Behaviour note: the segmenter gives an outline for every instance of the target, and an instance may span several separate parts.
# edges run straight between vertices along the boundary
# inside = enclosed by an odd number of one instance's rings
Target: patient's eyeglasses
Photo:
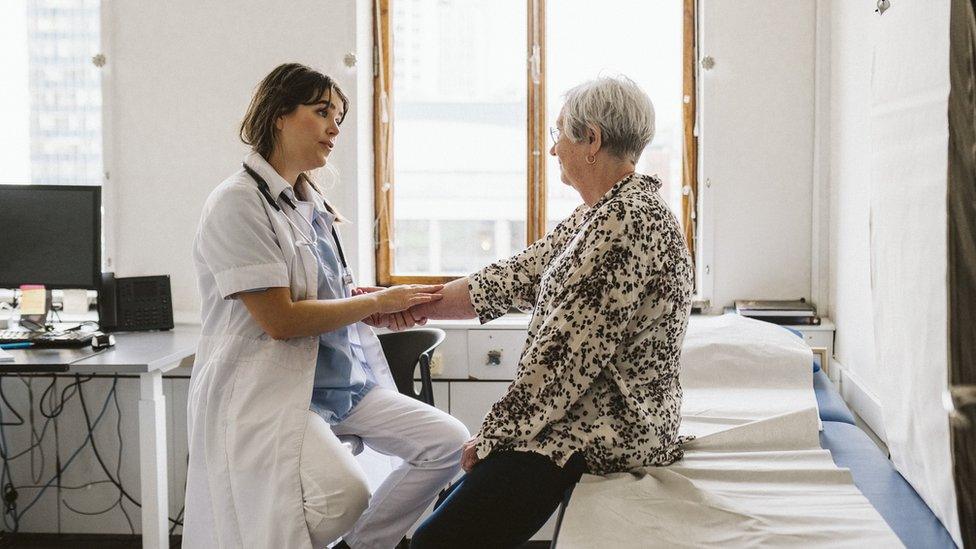
[[[549,130],[550,135],[553,141],[553,145],[557,144],[561,135],[561,130],[557,127],[550,127]]]

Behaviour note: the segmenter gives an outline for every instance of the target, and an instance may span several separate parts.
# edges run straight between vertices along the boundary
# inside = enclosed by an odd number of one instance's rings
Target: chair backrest
[[[406,331],[377,334],[399,392],[427,403],[433,405],[433,397],[430,379],[429,364],[434,351],[442,343],[446,336],[445,331],[435,328],[424,328]],[[419,365],[423,389],[419,395],[414,389],[414,376]]]

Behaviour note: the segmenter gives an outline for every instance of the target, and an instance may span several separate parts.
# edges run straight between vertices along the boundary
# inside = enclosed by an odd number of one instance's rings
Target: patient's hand
[[[374,314],[367,317],[362,320],[362,322],[374,328],[387,328],[389,324],[389,315],[385,314]]]
[[[385,313],[372,315],[362,320],[366,324],[375,328],[386,328],[395,331],[400,331],[408,329],[418,325],[426,325],[427,318],[414,319],[409,312],[404,311],[397,313]]]
[[[476,445],[477,443],[477,437],[473,437],[461,445],[462,447],[461,466],[464,471],[469,473],[480,460],[477,455]]]
[[[410,308],[406,312],[414,321],[420,323],[422,320],[424,324],[430,316],[430,310],[431,308],[429,304],[421,304]]]
[[[393,313],[389,315],[389,323],[388,328],[394,331],[401,331],[411,328],[416,325],[422,325],[426,324],[427,320],[426,318],[416,319],[407,311],[403,311],[398,313]]]

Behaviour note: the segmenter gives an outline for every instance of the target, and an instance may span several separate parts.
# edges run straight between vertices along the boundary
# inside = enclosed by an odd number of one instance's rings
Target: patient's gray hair
[[[588,124],[598,127],[602,130],[602,145],[612,154],[626,160],[636,162],[644,149],[653,139],[655,128],[654,108],[648,95],[631,79],[621,75],[614,77],[602,77],[582,83],[566,92],[561,130],[574,142],[579,143],[585,137]]]

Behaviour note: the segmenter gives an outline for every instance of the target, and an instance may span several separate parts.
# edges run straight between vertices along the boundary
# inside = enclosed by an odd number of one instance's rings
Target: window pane
[[[429,270],[431,264],[438,263],[436,257],[431,257],[430,239],[426,237],[430,232],[431,221],[425,220],[398,220],[395,226],[395,232],[398,236],[397,241],[397,248],[400,260],[399,265],[401,274],[418,274]]]
[[[102,179],[101,94],[99,70],[90,61],[100,50],[100,0],[4,0],[0,5],[0,66],[4,66],[4,85],[0,87],[0,124],[5,128],[0,134],[0,183],[67,184],[100,184]]]
[[[602,75],[624,74],[636,82],[651,98],[656,112],[656,130],[654,140],[644,151],[637,164],[637,172],[660,177],[663,184],[661,194],[680,220],[683,135],[682,110],[683,0],[606,0],[594,11],[591,2],[580,0],[561,0],[547,3],[547,105],[549,125],[554,125],[563,103],[563,94],[575,85]],[[555,157],[549,156],[547,164],[547,226],[551,229],[583,202],[577,192],[561,181],[559,165]]]
[[[524,1],[501,2],[466,0],[400,0],[391,3],[391,25],[393,37],[394,193],[393,274],[466,274],[511,252],[511,242],[525,242],[526,180],[526,5]]]
[[[464,274],[477,269],[490,262],[496,257],[495,230],[496,222],[488,220],[482,220],[470,219],[441,221],[441,235],[448,238],[440,238],[441,256],[441,265],[433,265],[441,272],[448,274]]]

